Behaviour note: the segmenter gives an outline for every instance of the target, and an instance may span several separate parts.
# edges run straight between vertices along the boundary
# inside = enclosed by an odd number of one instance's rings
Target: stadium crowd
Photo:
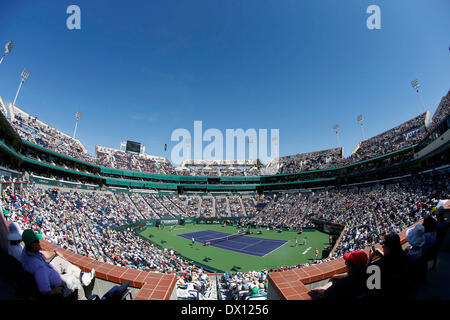
[[[385,234],[381,242],[381,249],[373,246],[368,255],[364,250],[351,251],[344,254],[343,258],[345,262],[346,272],[342,274],[333,275],[325,285],[311,289],[308,293],[313,300],[366,300],[383,299],[387,300],[394,299],[417,299],[417,295],[427,284],[428,270],[435,270],[440,248],[448,231],[449,224],[445,217],[444,202],[440,201],[437,206],[432,208],[423,220],[422,224],[418,224],[406,230],[406,238],[408,245],[405,249],[402,247],[399,235],[393,232]],[[370,278],[374,270],[380,273],[376,284]],[[370,288],[368,284],[370,280],[375,288]]]
[[[201,197],[200,214],[200,216],[205,217],[213,217],[215,212],[214,203],[214,198],[212,197]]]
[[[263,299],[267,299],[268,285],[268,280],[267,278],[270,270],[264,269],[260,271],[252,271],[244,273],[240,272],[236,273],[230,273],[226,272],[221,279],[225,293],[227,300],[246,300],[246,299],[259,297]]]
[[[343,148],[335,148],[333,149],[325,150],[321,151],[304,153],[283,157],[279,158],[279,173],[291,173],[295,172],[315,170],[325,168],[329,162],[335,163],[339,163],[343,156]]]
[[[240,217],[244,215],[244,211],[242,206],[241,203],[241,199],[237,197],[229,197],[229,201],[230,213],[232,217]]]
[[[426,112],[400,125],[374,137],[361,141],[350,156],[346,158],[343,157],[343,152],[342,148],[338,148],[314,152],[305,153],[289,156],[279,158],[279,173],[290,173],[323,169],[342,166],[380,156],[413,145],[417,143],[425,136],[428,131],[425,126]],[[445,105],[438,110],[439,114],[443,114],[448,113],[449,106]]]
[[[345,226],[345,230],[332,255],[327,259],[300,265],[256,272],[230,274],[222,280],[232,299],[243,299],[248,296],[265,297],[267,293],[266,280],[267,273],[288,270],[328,261],[365,248],[377,243],[382,243],[388,234],[397,233],[406,229],[416,222],[427,217],[437,204],[439,199],[448,199],[449,180],[448,173],[436,173],[432,175],[417,176],[399,183],[362,188],[329,190],[309,194],[295,193],[283,193],[266,196],[258,201],[266,204],[262,210],[253,216],[244,218],[242,222],[259,226],[270,226],[295,228],[313,226],[315,218]],[[7,220],[17,223],[21,229],[31,229],[42,235],[44,239],[70,251],[108,263],[147,271],[168,272],[179,272],[180,288],[195,281],[187,281],[186,275],[191,274],[196,267],[191,263],[179,257],[171,250],[158,248],[137,236],[131,228],[119,233],[112,228],[135,222],[146,216],[130,204],[130,199],[121,198],[127,194],[86,191],[65,191],[61,189],[42,188],[30,182],[21,189],[8,187],[4,190],[0,204]],[[201,282],[193,285],[203,290],[207,282]],[[319,295],[327,289],[313,293]],[[410,256],[416,251],[414,247]]]
[[[407,181],[401,183],[375,186],[366,188],[338,189],[308,193],[277,193],[270,196],[272,200],[256,215],[242,219],[242,224],[270,227],[293,229],[305,228],[314,226],[314,220],[320,220],[344,226],[345,230],[340,242],[332,255],[336,257],[341,256],[345,253],[367,247],[374,243],[379,243],[384,235],[391,232],[398,233],[423,218],[438,201],[449,197],[448,190],[450,190],[449,173],[430,176],[416,176]]]
[[[167,158],[153,156],[142,153],[138,154],[126,152],[122,150],[100,146],[96,146],[96,157],[90,156],[80,141],[46,124],[34,117],[15,107],[13,117],[10,122],[21,138],[56,152],[97,165],[120,169],[153,173],[177,175],[218,176],[250,176],[259,175],[265,172],[264,167],[260,168],[254,162],[232,162],[209,160],[203,160],[203,162],[186,162],[180,167],[175,169]],[[428,131],[425,125],[426,113],[424,113],[400,125],[374,137],[361,141],[349,157],[344,158],[342,148],[336,148],[287,156],[276,159],[277,165],[274,173],[289,173],[322,169],[346,165],[382,155],[413,145],[422,139]],[[442,100],[433,116],[431,126],[432,127],[449,114],[450,106],[449,101],[450,91]],[[272,166],[273,159],[266,169]]]
[[[70,191],[42,188],[30,183],[19,189],[5,188],[0,203],[4,216],[23,230],[32,229],[46,240],[70,251],[104,262],[147,271],[170,272],[179,272],[179,289],[192,283],[194,287],[203,289],[209,284],[203,272],[171,251],[158,248],[137,236],[131,229],[120,232],[113,230],[117,226],[160,217],[188,216],[241,216],[247,213],[241,223],[251,225],[293,229],[314,227],[314,220],[320,220],[341,225],[345,228],[330,257],[321,262],[343,257],[349,266],[348,276],[352,285],[359,285],[361,275],[357,269],[371,262],[372,256],[366,257],[359,251],[377,243],[395,248],[397,239],[391,235],[407,229],[417,221],[424,219],[424,226],[407,231],[411,249],[403,254],[410,265],[420,260],[436,236],[435,230],[442,217],[435,215],[430,215],[440,199],[449,199],[449,173],[436,173],[429,175],[419,175],[406,179],[401,182],[362,188],[339,188],[309,193],[287,192],[257,197],[237,198],[187,197],[145,194],[130,194],[99,192]],[[178,174],[167,159],[143,155],[132,154],[102,147],[96,148],[97,158],[91,157],[79,140],[73,138],[27,114],[17,110],[10,122],[22,138],[43,147],[80,160],[113,168],[167,174]],[[301,154],[280,158],[280,173],[320,169],[362,161],[413,145],[422,139],[426,132],[425,113],[372,138],[362,141],[350,158],[343,159],[341,148]],[[258,272],[227,274],[223,280],[232,299],[242,299],[248,296],[267,296],[267,274],[282,270],[263,270]],[[314,298],[331,298],[336,290],[335,283],[341,283],[342,278],[333,278],[328,285],[313,291]],[[433,118],[432,127],[449,114],[449,93],[442,100]],[[241,170],[231,167],[212,170],[220,175],[245,175],[258,174],[257,170]],[[24,154],[35,160],[61,166],[65,166],[56,156],[38,156],[24,149]],[[196,169],[188,173],[210,175],[210,170]],[[307,266],[317,262],[281,268],[285,270]],[[383,258],[388,251],[375,253]],[[13,180],[1,177],[0,183]],[[417,269],[409,269],[408,272],[422,272]],[[77,171],[84,172],[82,167],[76,167]]]
[[[365,160],[379,156],[416,144],[426,135],[427,131],[425,124],[426,113],[424,113],[402,124],[372,138],[362,141],[359,147],[349,158],[346,162],[356,162]]]
[[[166,158],[153,156],[142,153],[132,153],[117,149],[99,146],[96,146],[97,159],[96,164],[107,167],[118,169],[151,173],[165,174],[176,175],[176,173],[170,162]]]
[[[178,175],[193,176],[250,176],[260,175],[261,173],[258,167],[256,160],[196,160],[186,159],[177,169]]]
[[[450,90],[449,90],[446,96],[444,96],[441,100],[439,105],[434,114],[432,118],[432,122],[430,130],[450,114]]]
[[[139,221],[142,217],[135,215],[136,211],[130,211],[122,207],[123,203],[114,201],[113,196],[109,194],[99,194],[95,192],[55,192],[51,189],[42,189],[31,183],[22,189],[13,191],[9,188],[4,191],[2,202],[2,208],[8,208],[6,216],[7,220],[17,223],[22,230],[33,229],[37,233],[42,235],[45,240],[56,244],[65,249],[104,262],[149,271],[169,272],[183,271],[189,264],[176,256],[156,247],[135,235],[130,229],[120,233],[112,229],[121,225]]]
[[[217,197],[215,198],[216,210],[216,216],[219,217],[224,217],[228,216],[227,203],[227,198],[223,197]]]
[[[14,107],[14,114],[11,119],[10,123],[20,136],[24,140],[31,142],[48,149],[74,158],[80,160],[92,163],[96,163],[95,159],[88,154],[86,149],[80,141],[64,133],[53,127],[46,124],[34,117]]]
[[[186,207],[186,215],[189,217],[195,217],[200,215],[200,197],[191,196],[189,197],[185,197],[184,200]]]

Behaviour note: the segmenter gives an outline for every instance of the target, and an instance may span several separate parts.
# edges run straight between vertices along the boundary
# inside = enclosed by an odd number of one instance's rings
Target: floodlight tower
[[[10,41],[5,45],[5,49],[4,53],[0,59],[0,64],[1,64],[5,56],[10,52],[11,52],[11,51],[13,47],[13,43],[14,42]]]
[[[18,95],[22,85],[28,78],[30,74],[30,72],[28,70],[24,69],[21,74],[21,81],[17,92],[13,103],[13,106],[15,106],[15,103],[17,99]]]
[[[362,140],[365,140],[363,126],[363,116],[361,115],[360,114],[357,118],[357,120],[359,123],[361,127],[362,136]]]
[[[419,90],[420,84],[416,78],[415,80],[411,81],[411,84],[412,86],[416,91],[420,99],[422,107],[424,112],[426,112],[425,106],[421,95]]]
[[[339,133],[340,128],[339,125],[335,124],[333,127],[333,129],[336,133],[337,137],[338,145],[339,149],[341,146],[338,131]]]
[[[76,111],[76,123],[74,131],[73,138],[77,137],[76,136],[76,134],[78,123],[78,122],[81,118],[82,117],[82,113],[78,111],[77,113]]]

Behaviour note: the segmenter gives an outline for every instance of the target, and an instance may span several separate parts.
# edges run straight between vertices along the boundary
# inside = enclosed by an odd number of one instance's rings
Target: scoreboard
[[[140,153],[141,149],[141,143],[136,142],[132,141],[127,141],[126,144],[126,152],[131,152]]]

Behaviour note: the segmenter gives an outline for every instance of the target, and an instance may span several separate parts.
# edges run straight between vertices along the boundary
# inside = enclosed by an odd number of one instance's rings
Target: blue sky
[[[170,150],[177,143],[169,141],[172,131],[184,127],[193,133],[194,120],[203,120],[203,128],[232,129],[280,129],[280,156],[337,147],[336,135],[331,127],[336,123],[340,125],[340,140],[347,156],[361,138],[361,130],[356,120],[357,115],[363,114],[365,137],[371,137],[422,113],[420,101],[409,82],[416,78],[420,81],[423,98],[427,108],[433,113],[441,99],[450,89],[449,18],[450,4],[449,0],[406,1],[349,0],[345,1],[254,0],[250,1],[151,1],[61,0],[45,1],[3,0],[0,4],[0,45],[13,39],[15,47],[0,66],[0,95],[6,103],[13,101],[24,67],[31,71],[30,79],[23,85],[16,105],[68,134],[73,134],[76,110],[84,113],[78,127],[77,136],[93,155],[95,144],[118,148],[121,140],[142,141],[150,154],[170,157]],[[374,4],[381,8],[381,30],[370,30],[366,27],[367,7]],[[81,10],[81,30],[67,30],[67,6],[77,4]],[[169,146],[166,153],[163,148],[166,142]]]

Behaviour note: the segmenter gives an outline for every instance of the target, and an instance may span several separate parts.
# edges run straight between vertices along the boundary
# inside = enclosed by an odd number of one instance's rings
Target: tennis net
[[[220,242],[229,240],[234,238],[239,237],[245,235],[242,233],[239,233],[235,234],[229,235],[222,237],[208,240],[205,242],[211,244]]]

